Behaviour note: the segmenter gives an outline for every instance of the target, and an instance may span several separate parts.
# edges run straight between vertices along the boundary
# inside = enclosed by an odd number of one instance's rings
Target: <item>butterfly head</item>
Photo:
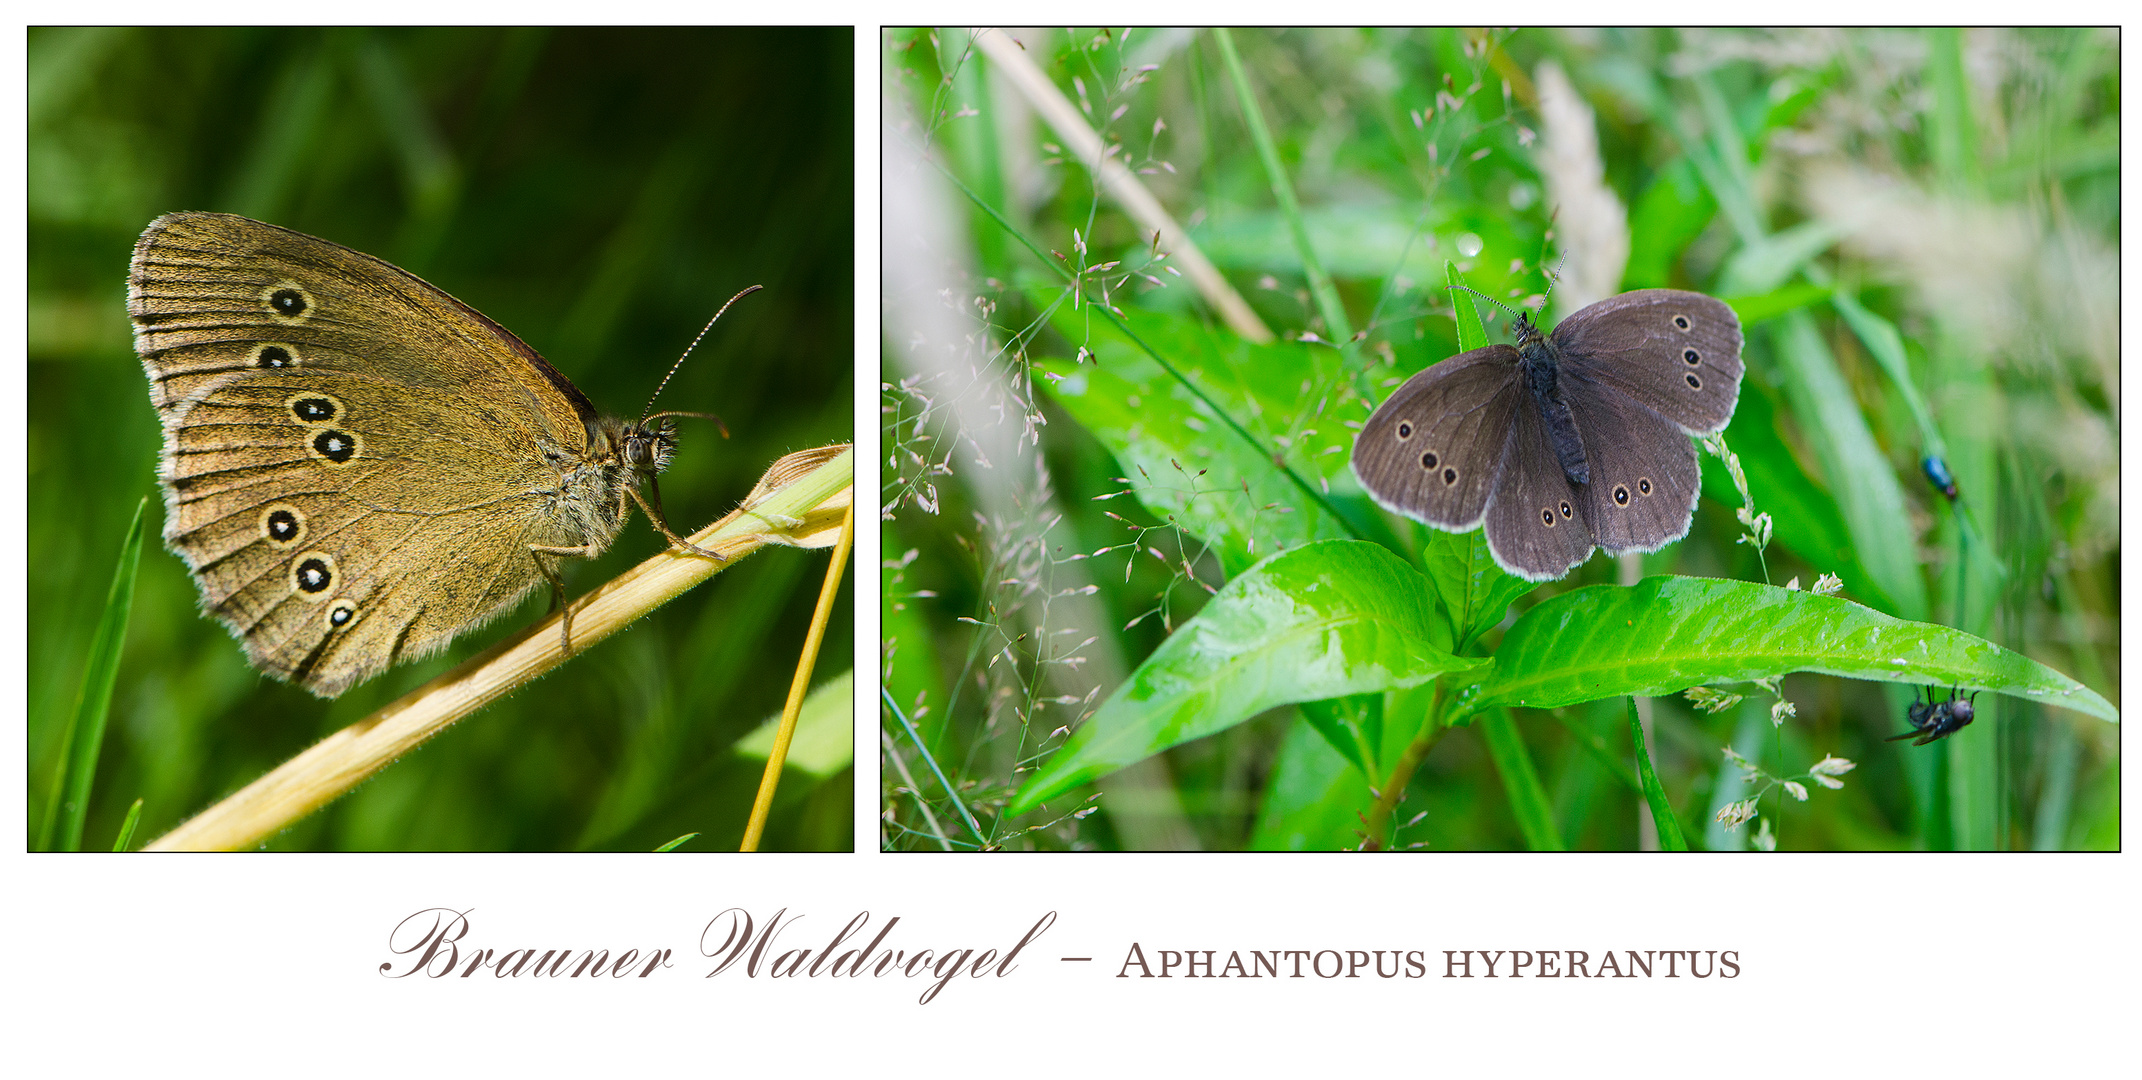
[[[617,435],[617,451],[623,464],[642,475],[655,475],[666,469],[675,452],[675,423],[666,415],[658,415],[639,423],[622,426]]]
[[[1519,310],[1515,316],[1512,326],[1512,331],[1517,346],[1521,352],[1528,347],[1544,340],[1546,336],[1532,320],[1527,312]]]

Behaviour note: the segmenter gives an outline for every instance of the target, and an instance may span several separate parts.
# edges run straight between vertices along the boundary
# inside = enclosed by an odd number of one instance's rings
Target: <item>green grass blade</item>
[[[1920,431],[1923,453],[1927,455],[1946,456],[1946,448],[1924,399],[1910,373],[1902,337],[1893,323],[1865,308],[1843,287],[1832,290],[1829,300],[1867,351],[1877,362],[1902,397]]]
[[[1955,27],[1938,27],[1925,30],[1927,47],[1926,85],[1932,92],[1927,118],[1928,146],[1939,180],[1954,191],[1977,188],[1980,175],[1978,162],[1977,131],[1970,99],[1972,79],[1964,70],[1961,30]]]
[[[1910,520],[1908,504],[1896,475],[1812,318],[1803,310],[1783,315],[1773,336],[1775,354],[1791,406],[1816,453],[1853,542],[1861,566],[1895,606],[1896,614],[1920,620],[1927,616],[1927,599],[1912,530],[1898,526]]]
[[[128,852],[146,800],[138,797],[130,807],[118,832],[111,850],[115,853]]]
[[[988,838],[959,794],[958,789],[947,777],[942,768],[928,749],[912,721],[885,689],[881,687],[881,701],[900,726],[939,784],[978,844],[988,844]],[[947,841],[940,834],[939,841]]]
[[[1478,725],[1486,741],[1512,810],[1529,849],[1536,851],[1561,851],[1566,849],[1555,823],[1551,801],[1542,786],[1528,750],[1514,721],[1506,709],[1491,709],[1483,715]]]
[[[1335,344],[1346,344],[1354,334],[1336,287],[1317,256],[1294,191],[1228,30],[1222,26],[1212,31],[1270,186],[1288,224],[1311,291]]]
[[[143,536],[147,500],[143,498],[126,533],[104,610],[92,640],[81,686],[63,739],[59,763],[39,839],[39,850],[79,851],[82,832],[131,610]]]
[[[1662,850],[1676,852],[1686,852],[1688,847],[1648,753],[1635,700],[1632,696],[1628,701],[1627,713],[1637,765],[1646,801],[1651,811]]]
[[[691,832],[679,836],[653,849],[657,853],[664,853],[674,851],[699,836],[700,832]]]
[[[1738,297],[1764,294],[1783,287],[1787,281],[1807,267],[1820,255],[1834,246],[1845,231],[1841,226],[1825,221],[1809,221],[1746,243],[1729,259],[1720,275],[1717,287],[1722,294]]]

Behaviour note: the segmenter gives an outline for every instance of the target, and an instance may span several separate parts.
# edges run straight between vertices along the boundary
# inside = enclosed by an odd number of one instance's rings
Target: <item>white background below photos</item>
[[[2124,1062],[2125,972],[2137,955],[2129,855],[1799,855],[1782,858],[1428,853],[1404,859],[1335,854],[925,856],[878,853],[878,700],[858,686],[854,855],[375,855],[165,858],[15,855],[8,909],[25,949],[11,1047],[32,1073],[259,1072],[564,1075],[623,1066],[717,1073],[771,1066],[920,1076],[985,1060],[1049,1075],[1207,1071],[1269,1076],[1335,1068],[1447,1067],[1499,1075],[1630,1074],[1708,1067],[1853,1075],[2078,1073]],[[856,458],[881,462],[880,50],[876,22],[912,12],[803,2],[777,13],[797,20],[856,23]],[[671,951],[673,965],[645,978],[385,977],[408,962],[391,944],[403,919],[435,907],[467,912],[470,948]],[[1007,950],[1051,911],[1056,917],[1007,973],[953,978],[925,1005],[932,977],[770,970],[781,951],[819,948],[865,912],[866,931],[835,948],[953,951]],[[1491,953],[1598,957],[1629,952],[1732,951],[1738,977],[1614,978],[1445,978],[1447,952]],[[1158,975],[1162,955],[1310,956],[1302,978],[1136,978],[1133,945]],[[875,528],[859,528],[853,562],[858,667],[877,655],[883,552]],[[755,973],[702,956],[702,933],[722,937],[735,910],[787,923]],[[28,625],[20,590],[9,591],[8,658],[20,686]],[[1316,13],[1380,23],[1434,14],[1366,4]],[[477,7],[389,6],[375,17],[485,18]],[[1200,23],[1216,13],[1191,4],[1134,11],[1160,22]],[[45,22],[113,21],[124,11],[54,8],[32,14]],[[557,4],[516,14],[569,22],[606,13]],[[1337,978],[1316,970],[1323,952],[1371,957]],[[1599,11],[1565,4],[1536,10],[1548,23],[1598,18]],[[265,7],[224,7],[211,16],[235,24],[272,17]],[[1106,13],[1050,6],[1018,12],[1032,22]],[[1701,14],[1664,6],[1613,14],[1669,22]],[[877,486],[858,485],[857,521],[877,520]],[[1804,9],[1801,20],[1870,15],[1860,6]],[[17,326],[26,325],[22,277],[3,299]],[[708,13],[661,5],[632,13],[656,21]],[[16,431],[24,430],[26,392],[9,398]],[[1301,15],[1252,7],[1233,13],[1253,20]],[[23,534],[22,502],[9,501],[10,536]],[[8,86],[27,85],[18,49]]]

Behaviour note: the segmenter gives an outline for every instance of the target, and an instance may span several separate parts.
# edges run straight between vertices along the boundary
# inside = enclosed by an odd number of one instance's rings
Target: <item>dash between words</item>
[[[715,915],[701,931],[697,951],[713,962],[706,979],[735,969],[748,978],[906,977],[932,979],[918,1000],[926,1005],[963,973],[973,979],[1008,976],[1022,952],[1054,924],[1056,912],[1047,912],[1009,949],[961,947],[894,949],[886,945],[901,917],[891,916],[867,943],[855,948],[870,921],[870,913],[861,911],[820,947],[775,949],[775,940],[804,918],[781,909],[760,925],[742,908],[730,908]],[[472,929],[469,910],[431,907],[404,918],[389,935],[389,949],[404,960],[379,964],[378,974],[397,979],[420,974],[436,979],[487,973],[496,978],[600,979],[644,978],[676,967],[671,948],[628,948],[613,954],[606,948],[479,947],[466,941]]]

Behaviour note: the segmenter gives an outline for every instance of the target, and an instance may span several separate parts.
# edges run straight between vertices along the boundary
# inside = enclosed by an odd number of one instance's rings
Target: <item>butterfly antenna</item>
[[[721,306],[665,375],[647,404],[640,422],[645,425],[651,415],[652,405],[676,371],[728,308],[741,298],[762,289],[762,285],[753,285],[742,290]]]
[[[1541,311],[1544,313],[1555,287],[1559,282],[1569,254],[1565,252],[1562,258],[1558,263],[1555,271],[1548,275],[1549,286],[1542,299]]]
[[[1518,313],[1514,312],[1495,298],[1469,286],[1461,285],[1448,286],[1454,289],[1462,289],[1489,301],[1513,319],[1518,318]]]

